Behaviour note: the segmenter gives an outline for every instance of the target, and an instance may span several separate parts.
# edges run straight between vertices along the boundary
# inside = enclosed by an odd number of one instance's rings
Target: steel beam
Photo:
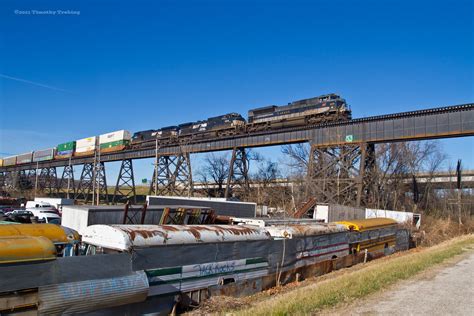
[[[117,181],[114,192],[113,201],[114,204],[119,203],[123,203],[128,201],[132,202],[136,205],[136,194],[134,177],[132,159],[122,161],[121,167],[118,176]]]
[[[38,179],[38,185],[41,190],[45,193],[52,196],[57,195],[58,191],[57,189],[58,187],[56,168],[54,167],[50,167],[46,168],[41,168],[41,170]]]
[[[73,167],[72,165],[68,165],[64,167],[61,178],[59,181],[58,188],[58,192],[60,193],[64,193],[66,194],[66,198],[70,198],[71,194],[74,197],[76,193],[75,187],[74,172]]]
[[[7,172],[3,171],[0,171],[0,191],[4,191],[6,186],[6,182]]]
[[[184,145],[174,144],[157,144],[153,141],[138,149],[129,149],[119,152],[102,154],[100,158],[102,162],[149,158],[160,156],[170,156],[179,155],[184,152],[189,153],[208,152],[226,150],[232,150],[236,148],[261,147],[306,142],[310,141],[314,146],[338,146],[368,143],[383,143],[387,142],[421,140],[450,137],[459,137],[474,136],[474,103],[461,105],[378,116],[350,120],[345,122],[326,123],[314,125],[307,125],[295,128],[279,129],[260,132],[250,132],[232,136],[198,139],[190,141]],[[38,162],[39,168],[64,166],[69,164],[69,159]],[[95,156],[88,157],[73,157],[71,162],[74,166],[95,162]],[[32,169],[36,163],[14,166],[0,167],[0,171],[24,169]]]
[[[347,146],[323,147],[312,145],[310,153],[307,187],[307,192],[321,203],[333,203],[347,205],[360,206],[366,202],[371,178],[370,174],[374,167],[375,160],[373,144],[362,144],[360,145]]]
[[[190,159],[189,153],[180,153],[182,154],[171,156],[158,156],[156,161],[151,184],[149,191],[149,195],[164,195],[187,196],[193,196],[193,184]]]
[[[229,173],[225,193],[225,197],[229,198],[234,188],[238,186],[242,190],[245,196],[249,191],[249,178],[248,174],[249,166],[249,161],[246,153],[245,148],[233,148],[232,155],[229,167]]]

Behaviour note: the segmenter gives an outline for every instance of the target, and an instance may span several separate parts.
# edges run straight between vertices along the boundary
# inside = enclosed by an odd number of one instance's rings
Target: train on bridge
[[[139,149],[147,147],[166,145],[173,143],[184,144],[195,140],[219,137],[225,137],[259,131],[276,130],[289,127],[313,125],[317,123],[338,121],[351,119],[351,111],[345,100],[338,95],[334,93],[292,102],[284,106],[273,105],[249,110],[247,120],[238,113],[230,113],[198,121],[185,123],[175,126],[170,126],[161,128],[136,132],[132,136],[129,131],[122,130],[60,144],[53,148],[35,151],[0,159],[0,166],[11,166],[57,159],[66,159],[81,156],[92,156],[96,153],[106,153],[120,151],[126,149]]]

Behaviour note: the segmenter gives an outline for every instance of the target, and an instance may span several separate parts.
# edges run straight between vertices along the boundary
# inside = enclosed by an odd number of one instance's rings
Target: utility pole
[[[100,184],[101,178],[101,171],[102,166],[101,163],[100,148],[100,144],[98,147],[98,158],[96,163],[96,167],[97,169],[95,175],[96,173],[96,180],[97,182],[96,187],[97,191],[96,196],[97,201],[96,203],[97,207],[100,203],[100,198],[101,182]],[[107,188],[106,186],[105,191],[106,189],[106,196],[108,195]]]
[[[158,191],[158,180],[157,182],[158,176],[158,138],[156,138],[155,141],[155,169],[154,176],[155,178],[151,180],[154,181],[154,191],[156,195]]]
[[[38,184],[38,173],[39,163],[38,161],[36,165],[35,176],[35,183],[34,196],[36,199]]]
[[[71,198],[70,197],[70,181],[71,181],[70,177],[68,177],[67,188],[67,199]],[[71,164],[72,154],[71,155],[69,158],[69,168],[71,168]],[[59,191],[62,189],[60,188],[58,191]],[[62,184],[61,185],[62,187]]]
[[[95,145],[94,157],[92,171],[92,205],[96,204],[95,203],[96,183],[96,179],[97,157],[97,145]]]
[[[462,225],[462,205],[461,201],[462,185],[461,176],[462,178],[462,170],[461,161],[459,158],[457,165],[456,171],[457,181],[457,199],[458,213],[458,217],[459,225]]]

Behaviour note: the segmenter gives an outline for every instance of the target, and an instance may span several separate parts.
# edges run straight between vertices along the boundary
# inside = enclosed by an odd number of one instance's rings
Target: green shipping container
[[[125,146],[129,145],[130,141],[128,140],[118,140],[120,141],[116,141],[100,144],[100,149],[105,149],[114,147],[119,146]]]
[[[58,145],[57,147],[57,151],[59,152],[71,150],[74,150],[76,146],[76,142],[74,141],[70,142],[64,143]]]

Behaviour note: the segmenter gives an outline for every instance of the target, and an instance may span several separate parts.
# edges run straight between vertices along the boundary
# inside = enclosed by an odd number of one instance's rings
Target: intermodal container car
[[[29,153],[22,154],[17,156],[16,164],[21,164],[30,163],[32,162],[33,152],[29,152]]]
[[[33,154],[33,162],[45,161],[54,159],[55,155],[56,148],[50,148],[48,149],[36,151]]]
[[[17,160],[17,156],[9,156],[11,157],[7,157],[3,158],[3,166],[11,166],[16,165]]]
[[[56,153],[55,158],[67,158],[72,156],[76,147],[76,142],[74,141],[70,141],[72,142],[63,143],[58,145]]]
[[[76,141],[76,145],[75,156],[79,156],[90,155],[94,154],[96,148],[98,137],[95,136],[82,139]]]
[[[105,134],[99,136],[99,143],[101,152],[110,152],[123,150],[125,148],[130,144],[131,138],[131,133],[125,130],[117,131]]]

